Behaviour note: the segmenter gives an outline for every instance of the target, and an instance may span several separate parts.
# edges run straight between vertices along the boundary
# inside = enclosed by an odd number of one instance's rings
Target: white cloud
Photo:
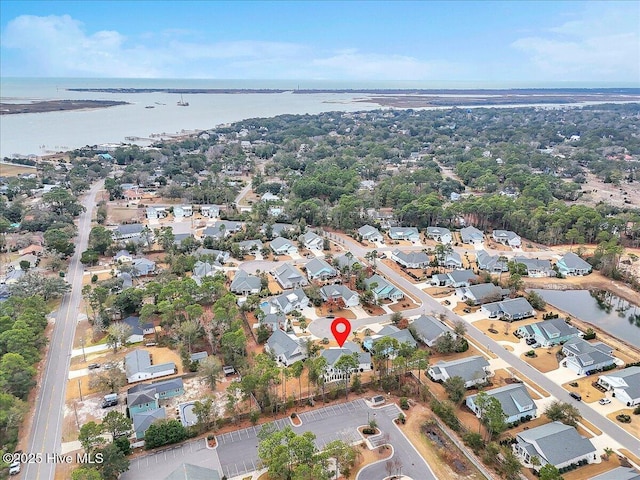
[[[640,33],[638,27],[640,23],[640,10],[634,1],[627,4],[619,4],[609,9],[590,8],[580,14],[579,18],[568,21],[558,26],[551,28],[539,35],[521,38],[512,43],[512,46],[527,55],[538,77],[552,80],[583,81],[613,81],[640,82]]]

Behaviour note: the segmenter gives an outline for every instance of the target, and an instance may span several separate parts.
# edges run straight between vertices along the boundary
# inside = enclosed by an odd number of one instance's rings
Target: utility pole
[[[79,421],[77,411],[76,405],[77,405],[75,401],[74,403],[74,410],[75,418],[78,430],[80,429]]]
[[[78,379],[78,384],[80,397],[80,401],[83,401],[82,393],[81,388],[81,381],[82,380]]]
[[[83,361],[86,362],[85,346],[85,342],[84,337],[81,337],[80,340],[82,351],[83,357]]]

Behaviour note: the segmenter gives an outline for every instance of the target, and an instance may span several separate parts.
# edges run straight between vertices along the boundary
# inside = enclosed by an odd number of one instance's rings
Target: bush
[[[468,432],[463,435],[463,439],[464,443],[472,449],[476,453],[481,450],[484,446],[484,441],[481,434],[474,432]]]
[[[362,429],[362,433],[366,435],[375,434],[376,432],[375,428],[367,427],[366,427]]]
[[[620,414],[616,416],[616,418],[617,420],[622,423],[631,423],[631,419],[630,415],[622,414]]]
[[[584,340],[591,340],[596,338],[596,333],[592,328],[588,328],[583,337]]]
[[[400,400],[400,408],[403,410],[407,410],[410,408],[409,403],[407,397],[402,397]]]
[[[95,273],[91,278],[91,283],[96,283],[98,281],[98,277]]]
[[[255,426],[258,421],[260,416],[260,412],[256,410],[257,411],[252,411],[249,416],[250,422]]]
[[[535,357],[536,354],[534,350],[530,350],[525,353],[525,355],[528,357]]]
[[[294,412],[295,413],[291,413],[290,417],[291,419],[295,419],[297,416],[298,415]]]
[[[398,422],[398,423],[405,424],[406,422],[406,417],[403,413],[399,413],[397,418]]]
[[[639,405],[634,409],[633,414],[636,415],[640,415],[640,405]]]

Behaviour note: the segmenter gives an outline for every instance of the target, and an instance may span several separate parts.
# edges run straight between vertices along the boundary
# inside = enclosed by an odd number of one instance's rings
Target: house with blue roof
[[[566,276],[579,275],[588,275],[592,270],[592,266],[573,252],[569,252],[562,257],[558,261],[556,265],[560,273]]]
[[[420,237],[418,229],[415,227],[390,227],[388,234],[392,240],[407,240],[416,243],[420,241]]]
[[[559,318],[555,318],[519,327],[515,333],[519,337],[527,339],[535,339],[537,346],[546,347],[562,344],[573,338],[581,336],[581,332],[576,328],[570,325],[563,319]]]
[[[404,298],[404,293],[399,289],[378,274],[376,274],[365,280],[365,284],[372,292],[376,300],[389,300],[396,301]]]

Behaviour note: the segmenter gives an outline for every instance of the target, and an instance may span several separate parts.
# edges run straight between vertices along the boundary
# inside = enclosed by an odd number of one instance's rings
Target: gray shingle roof
[[[497,399],[500,403],[505,414],[509,417],[523,413],[522,409],[530,405],[532,408],[536,408],[534,401],[523,384],[513,384],[490,390],[485,391],[486,394]],[[473,395],[469,398],[474,398],[478,395]]]
[[[165,419],[166,417],[166,413],[164,407],[149,411],[135,414],[132,417],[134,429],[137,434],[143,434],[148,428],[151,424],[158,420]]]
[[[476,379],[478,374],[480,374],[484,377],[486,373],[484,369],[490,365],[484,357],[478,356],[472,356],[450,361],[440,361],[435,364],[442,370],[445,370],[450,377],[458,376],[462,378],[466,381],[470,381]]]
[[[575,428],[556,421],[529,430],[523,431],[516,435],[519,443],[529,444],[533,446],[539,456],[543,458],[549,463],[556,465],[562,464],[571,460],[591,453],[595,453],[596,449],[590,441],[579,434]]]
[[[121,321],[128,325],[132,328],[132,334],[138,335],[142,335],[144,329],[150,329],[154,328],[153,323],[147,322],[141,325],[140,322],[140,318],[135,316],[130,316]]]
[[[286,246],[288,249],[290,245],[291,246],[295,247],[295,246],[292,241],[283,237],[276,237],[275,239],[270,242],[271,249],[278,250]]]
[[[130,377],[140,372],[145,371],[151,366],[151,358],[149,352],[145,350],[135,350],[125,355],[125,366],[127,377]]]
[[[137,234],[141,233],[145,226],[141,224],[121,224],[116,229],[116,234],[122,235],[126,235]]]
[[[568,252],[560,259],[568,268],[575,269],[592,269],[591,265],[576,254],[572,252]]]
[[[247,291],[251,291],[256,289],[260,290],[261,286],[261,279],[242,270],[238,270],[236,273],[230,286],[231,291],[236,292]]]
[[[324,260],[318,258],[314,258],[308,262],[305,266],[308,274],[315,277],[320,274],[323,269],[327,272],[327,275],[335,276],[337,273],[336,269]]]
[[[434,340],[443,333],[448,332],[453,335],[453,331],[447,326],[433,316],[422,315],[411,323],[410,328],[414,330],[419,339],[429,342]]]

